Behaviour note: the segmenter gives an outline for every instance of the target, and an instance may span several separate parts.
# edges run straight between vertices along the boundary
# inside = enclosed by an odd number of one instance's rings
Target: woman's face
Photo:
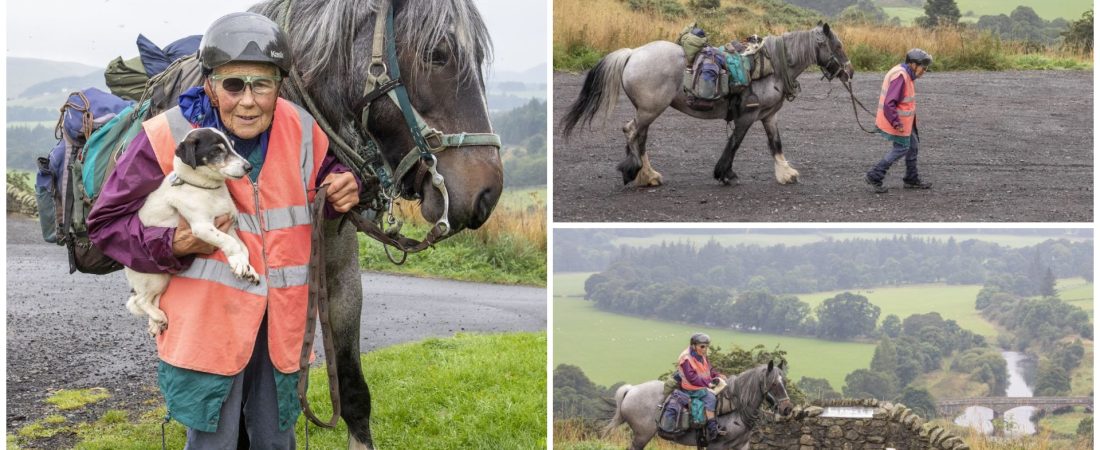
[[[259,135],[270,127],[279,91],[278,70],[275,66],[263,63],[243,62],[232,62],[216,68],[206,82],[206,89],[220,115],[221,120],[229,132],[242,139],[252,139]],[[242,85],[245,80],[252,81]]]
[[[706,356],[708,351],[709,345],[710,344],[702,343],[700,344],[696,344],[695,347],[695,351],[702,356]]]

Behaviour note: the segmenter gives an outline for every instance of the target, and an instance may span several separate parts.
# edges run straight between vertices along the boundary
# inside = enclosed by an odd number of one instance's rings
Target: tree
[[[903,392],[901,397],[900,402],[916,412],[922,417],[926,419],[936,418],[938,416],[936,399],[932,396],[930,392],[924,389],[906,387]]]
[[[1040,282],[1039,291],[1040,295],[1051,297],[1058,295],[1055,289],[1056,278],[1051,268],[1047,267],[1045,272]]]
[[[858,369],[846,375],[845,382],[846,384],[843,390],[845,397],[852,398],[860,398],[893,399],[896,394],[897,388],[897,382],[893,374],[877,372],[872,371],[868,369]]]
[[[883,338],[876,347],[872,360],[870,364],[870,369],[877,372],[883,372],[894,373],[898,362],[898,354],[895,346],[892,340],[888,338]]]
[[[933,28],[939,26],[956,26],[961,15],[955,0],[927,0],[924,7],[925,15],[916,19],[917,24],[926,28]]]
[[[815,378],[802,376],[798,382],[798,385],[809,399],[820,399],[837,398],[841,395],[834,390],[828,380],[823,378]]]
[[[896,338],[900,336],[902,328],[900,318],[894,314],[890,314],[885,317],[881,325],[882,333],[891,338]]]
[[[1035,390],[1035,395],[1040,396],[1056,396],[1063,395],[1069,392],[1070,388],[1070,379],[1067,372],[1059,365],[1044,360],[1040,364]]]
[[[870,335],[874,330],[881,310],[878,306],[871,304],[866,297],[848,292],[844,292],[826,300],[815,309],[818,320],[818,335],[825,338],[848,339],[859,336]]]

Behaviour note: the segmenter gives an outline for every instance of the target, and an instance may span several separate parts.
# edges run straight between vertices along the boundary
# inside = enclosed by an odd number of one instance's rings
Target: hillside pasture
[[[865,297],[882,310],[879,319],[880,323],[887,315],[894,314],[903,320],[910,315],[937,312],[945,319],[955,320],[961,327],[989,338],[996,337],[997,331],[993,325],[980,316],[974,305],[977,294],[981,290],[981,285],[961,285],[927,284],[895,287],[884,287],[803,294],[798,295],[799,299],[815,308],[826,300],[842,292],[851,292]]]
[[[696,332],[707,332],[716,346],[727,350],[732,344],[747,349],[759,344],[770,350],[777,346],[786,352],[791,367],[789,376],[796,380],[803,376],[828,379],[835,390],[844,386],[844,377],[852,370],[868,367],[874,350],[874,344],[824,341],[807,338],[738,332],[733,330],[659,321],[609,313],[596,309],[591,302],[574,298],[565,298],[555,295],[553,305],[554,367],[560,364],[570,364],[580,367],[593,382],[606,386],[619,382],[635,384],[650,380],[673,369],[676,356],[683,350],[690,335]]]

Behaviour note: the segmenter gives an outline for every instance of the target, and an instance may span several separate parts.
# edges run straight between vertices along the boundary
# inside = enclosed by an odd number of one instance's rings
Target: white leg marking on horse
[[[349,435],[348,440],[348,450],[374,450],[372,447],[360,442],[353,437]]]
[[[636,186],[640,187],[651,186],[658,186],[662,184],[662,175],[652,168],[648,158],[648,154],[642,156],[642,167],[634,181]]]
[[[775,173],[777,181],[781,184],[787,184],[796,183],[798,180],[799,172],[791,167],[783,155],[779,154],[774,157]]]

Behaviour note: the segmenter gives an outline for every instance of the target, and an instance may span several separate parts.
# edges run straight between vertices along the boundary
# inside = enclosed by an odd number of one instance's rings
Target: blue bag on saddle
[[[724,53],[729,75],[729,83],[731,87],[745,86],[750,82],[748,74],[749,62],[746,57],[736,53],[728,52]]]

